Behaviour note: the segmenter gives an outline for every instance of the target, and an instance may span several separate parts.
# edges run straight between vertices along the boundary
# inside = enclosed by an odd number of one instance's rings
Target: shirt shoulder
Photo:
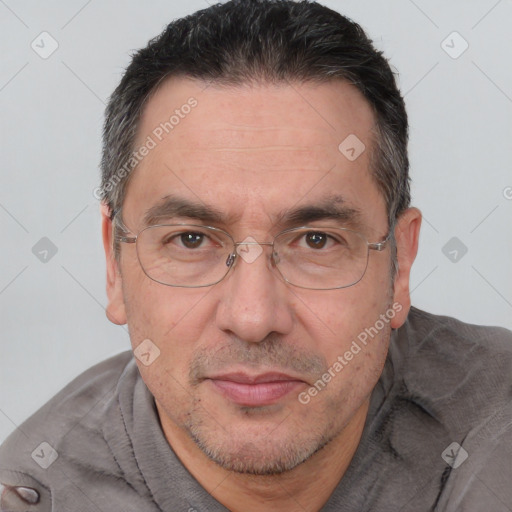
[[[99,489],[108,482],[108,488],[115,494],[116,487],[122,490],[124,480],[119,467],[104,435],[104,426],[116,414],[117,388],[121,376],[133,362],[132,351],[119,354],[92,367],[73,380],[14,431],[0,447],[0,481],[1,493],[0,510],[25,511],[30,504],[30,510],[41,512],[63,510],[70,507],[76,510],[96,510],[95,497],[91,495],[88,500],[76,500],[84,488],[95,486]],[[57,502],[54,490],[61,487],[66,488],[66,493],[59,492],[59,497],[66,496],[62,503]],[[72,507],[74,495],[76,502]]]
[[[436,510],[450,512],[460,511],[477,512],[486,508],[490,510],[501,510],[504,504],[508,507],[512,506],[512,489],[509,484],[512,479],[512,347],[512,332],[504,328],[469,324],[450,317],[433,315],[412,307],[407,321],[396,339],[402,367],[404,393],[436,422],[446,434],[446,445],[439,455],[446,463],[445,483]]]
[[[415,335],[416,341],[423,342],[437,336],[459,343],[477,344],[488,347],[491,350],[502,350],[512,354],[512,331],[502,327],[496,326],[478,325],[465,322],[453,317],[442,315],[437,315],[424,311],[413,306],[410,310],[406,323],[400,330],[404,329]]]
[[[442,416],[446,423],[453,423],[454,429],[461,421],[468,426],[492,413],[497,407],[509,402],[512,390],[512,332],[502,327],[484,326],[469,324],[448,316],[434,315],[412,307],[407,320],[398,331],[389,352],[394,352],[394,358],[405,387],[411,395],[423,400],[432,412]]]
[[[498,507],[485,507],[486,498],[493,492],[493,504],[500,502],[512,507],[512,467],[510,463],[512,450],[512,333],[504,328],[472,325],[447,316],[434,315],[412,307],[405,323],[391,334],[388,356],[381,377],[372,394],[371,407],[360,444],[348,471],[342,480],[329,510],[336,510],[350,498],[355,505],[350,509],[379,511],[404,510],[434,510],[438,512],[479,512],[483,510],[505,510]]]
[[[101,362],[88,369],[74,379],[32,415],[9,436],[0,448],[0,459],[3,463],[11,452],[11,447],[15,446],[21,437],[25,439],[31,436],[36,432],[38,436],[45,435],[59,438],[63,436],[74,426],[75,422],[83,419],[87,414],[92,412],[101,399],[107,399],[114,394],[119,379],[131,358],[131,352],[124,352]]]

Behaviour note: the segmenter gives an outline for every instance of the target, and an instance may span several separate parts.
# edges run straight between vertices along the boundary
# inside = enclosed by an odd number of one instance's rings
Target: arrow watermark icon
[[[48,469],[55,461],[58,457],[57,451],[47,442],[43,442],[35,448],[31,455],[33,459],[40,467],[44,469]]]
[[[257,241],[252,237],[248,236],[241,243],[237,245],[236,251],[240,256],[246,263],[252,263],[262,254],[263,250]]]
[[[364,143],[354,134],[350,134],[344,139],[338,147],[339,151],[350,161],[353,162],[365,151],[366,147]]]
[[[134,351],[135,356],[144,366],[148,366],[152,364],[160,355],[160,350],[156,344],[149,339],[145,339],[138,345]]]
[[[458,263],[464,256],[468,252],[468,248],[460,239],[456,237],[452,237],[442,248],[443,254],[453,263]]]
[[[441,43],[441,48],[453,59],[457,59],[469,48],[469,44],[465,38],[462,35],[456,31],[454,31],[447,36]]]
[[[461,445],[456,442],[453,442],[443,451],[441,455],[444,461],[448,464],[454,469],[456,469],[469,457],[468,453]]]
[[[57,254],[58,250],[57,246],[47,237],[42,237],[32,248],[32,253],[43,263],[47,263]]]
[[[43,59],[47,59],[58,49],[59,45],[56,39],[52,35],[45,31],[42,31],[31,43],[31,47],[35,53],[36,53]]]

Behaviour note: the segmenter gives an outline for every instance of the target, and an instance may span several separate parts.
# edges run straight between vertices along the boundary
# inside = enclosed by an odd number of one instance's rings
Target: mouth
[[[215,390],[223,395],[224,397],[240,406],[253,407],[258,407],[275,404],[277,402],[306,384],[304,381],[296,377],[281,373],[273,372],[255,375],[250,375],[243,372],[238,372],[219,375],[207,378],[206,381],[210,382]]]

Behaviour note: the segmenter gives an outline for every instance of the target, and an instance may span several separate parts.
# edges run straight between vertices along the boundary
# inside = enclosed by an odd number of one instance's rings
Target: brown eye
[[[310,232],[305,235],[308,246],[314,249],[320,249],[324,248],[327,242],[327,236],[325,233],[317,232]]]
[[[184,233],[180,235],[180,240],[183,246],[189,249],[194,249],[200,247],[204,239],[204,235],[200,233],[187,232],[189,233]]]

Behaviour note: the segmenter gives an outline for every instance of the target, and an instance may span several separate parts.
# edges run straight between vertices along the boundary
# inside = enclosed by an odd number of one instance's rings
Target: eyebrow
[[[359,209],[349,206],[341,195],[331,195],[324,197],[321,201],[282,211],[276,215],[273,225],[285,228],[303,225],[320,220],[329,220],[359,230],[365,226],[361,221],[361,213]],[[143,222],[146,227],[168,221],[176,217],[182,217],[206,223],[221,225],[228,225],[233,222],[235,216],[226,214],[212,206],[173,195],[168,195],[158,203],[147,210],[143,218]]]
[[[184,217],[198,220],[204,222],[215,223],[219,224],[226,223],[227,217],[219,210],[201,203],[175,196],[171,195],[165,197],[158,203],[147,210],[143,218],[143,222],[145,226],[150,226],[175,217]]]
[[[343,225],[357,229],[361,229],[365,226],[361,220],[361,212],[359,209],[349,206],[341,195],[332,195],[324,198],[318,203],[308,204],[286,211],[281,212],[277,217],[277,224],[287,227],[310,224],[309,223],[322,220],[330,220]]]

